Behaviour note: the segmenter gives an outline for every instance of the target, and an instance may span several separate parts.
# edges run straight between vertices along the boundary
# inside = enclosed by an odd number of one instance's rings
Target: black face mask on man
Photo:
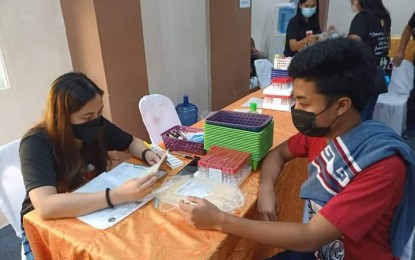
[[[98,118],[85,122],[81,124],[73,124],[72,126],[73,132],[76,138],[84,142],[88,143],[92,143],[96,139],[102,128],[103,124],[103,118],[104,117],[100,116]]]
[[[331,125],[337,120],[338,116],[331,122],[329,126],[325,127],[316,127],[316,117],[321,114],[328,110],[335,102],[334,102],[318,114],[301,110],[295,109],[295,105],[292,106],[291,111],[293,123],[297,130],[303,134],[307,136],[314,137],[323,137],[327,135],[331,130]]]

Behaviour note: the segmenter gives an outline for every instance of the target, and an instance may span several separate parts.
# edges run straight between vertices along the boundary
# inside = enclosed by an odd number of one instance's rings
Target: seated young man
[[[300,255],[309,259],[372,259],[393,259],[400,255],[412,232],[415,220],[415,158],[411,150],[393,130],[380,123],[370,120],[362,122],[359,113],[363,108],[371,93],[376,71],[376,66],[372,54],[361,42],[345,39],[336,39],[318,43],[305,49],[294,57],[289,68],[289,74],[293,79],[296,103],[291,112],[293,122],[299,132],[281,144],[269,151],[262,165],[257,207],[264,221],[245,219],[222,212],[206,200],[193,197],[188,199],[196,204],[180,203],[181,212],[190,224],[200,228],[215,229],[265,244],[300,252],[313,252]],[[275,182],[285,163],[296,157],[307,157],[309,161],[308,170],[309,179],[301,186],[301,197],[307,200],[311,218],[309,223],[290,223],[277,221],[276,207]],[[283,257],[292,254],[288,251],[281,255],[277,255],[274,259],[288,259]]]

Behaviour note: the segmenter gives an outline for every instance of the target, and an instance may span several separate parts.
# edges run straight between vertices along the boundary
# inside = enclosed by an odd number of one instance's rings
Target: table
[[[280,249],[262,245],[254,242],[212,230],[199,230],[188,225],[176,211],[163,212],[153,207],[153,203],[151,202],[119,223],[105,230],[98,230],[91,227],[76,218],[71,218],[51,220],[41,220],[36,210],[24,215],[24,226],[36,259],[161,259],[259,259],[276,254]],[[306,159],[295,159],[287,164],[279,178],[276,188],[280,202],[278,209],[278,218],[284,221],[301,222],[304,202],[298,198],[300,185],[306,178]],[[245,205],[235,214],[248,218],[259,219],[256,209],[257,191],[259,183],[259,170],[251,174],[241,186],[246,198]],[[263,113],[272,114],[275,121],[273,146],[277,145],[296,132],[291,120],[290,112],[263,110]],[[239,107],[251,97],[263,97],[260,89],[239,100],[224,109],[229,110]],[[204,122],[200,121],[195,126],[202,127]],[[176,174],[178,170],[168,172],[168,174]]]
[[[404,59],[409,60],[407,61],[413,62],[415,53],[415,40],[412,40],[412,36],[408,43],[405,50]],[[391,45],[389,51],[389,57],[394,58],[394,57],[399,49],[400,41],[400,37],[391,37]]]

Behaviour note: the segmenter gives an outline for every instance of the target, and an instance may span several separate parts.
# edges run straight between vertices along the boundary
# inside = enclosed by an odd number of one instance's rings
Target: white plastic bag
[[[221,210],[225,212],[232,212],[241,207],[244,203],[244,197],[239,187],[218,182],[205,178],[186,176],[173,176],[172,178],[165,180],[163,184],[157,189],[152,192],[155,195],[158,202],[159,209],[163,211],[169,211],[178,207],[181,199],[188,203],[187,196],[193,196],[201,198],[204,198],[216,206]]]

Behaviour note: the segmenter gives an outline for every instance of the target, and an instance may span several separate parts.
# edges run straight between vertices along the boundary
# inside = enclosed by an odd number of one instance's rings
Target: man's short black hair
[[[289,75],[293,78],[299,78],[315,82],[317,86],[315,91],[328,97],[326,101],[330,102],[340,97],[348,96],[352,101],[352,105],[359,111],[363,109],[371,94],[374,88],[374,82],[376,74],[376,65],[374,57],[368,47],[359,41],[342,38],[320,42],[308,47],[296,54],[290,64],[288,71]]]

